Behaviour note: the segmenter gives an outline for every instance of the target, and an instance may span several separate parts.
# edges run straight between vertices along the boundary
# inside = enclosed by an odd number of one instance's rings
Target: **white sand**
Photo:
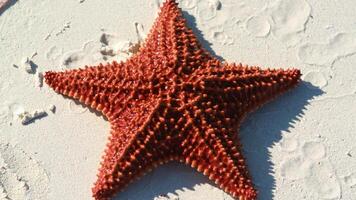
[[[230,62],[238,62],[266,67],[297,67],[302,69],[304,84],[251,115],[242,126],[241,136],[247,161],[261,200],[310,199],[345,200],[356,199],[356,32],[356,1],[313,0],[181,0],[180,5],[183,9],[190,25],[208,50]],[[39,0],[12,1],[6,6],[1,6],[4,1],[0,1],[0,199],[12,200],[35,199],[65,200],[76,199],[91,199],[91,190],[109,132],[108,122],[77,103],[56,94],[42,83],[42,73],[48,70],[70,69],[112,60],[123,60],[133,54],[151,27],[161,0],[83,1]],[[143,200],[156,199],[203,200],[207,199],[222,200],[232,199],[203,176],[188,167],[176,163],[172,163],[161,167],[129,186],[117,199]],[[22,124],[20,114],[26,113],[34,117],[36,110],[46,112],[47,116]]]

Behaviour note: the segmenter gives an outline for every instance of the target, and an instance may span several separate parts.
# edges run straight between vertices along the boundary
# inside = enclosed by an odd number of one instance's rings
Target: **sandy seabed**
[[[261,200],[308,199],[344,200],[356,199],[356,67],[356,11],[356,1],[321,0],[180,0],[179,5],[183,9],[189,25],[198,36],[203,46],[216,56],[229,62],[237,62],[264,67],[300,68],[303,74],[303,84],[250,115],[243,124],[240,133],[246,159]],[[123,0],[119,1],[79,0],[64,1],[56,0],[41,0],[11,1],[0,0],[0,200],[36,200],[91,199],[91,190],[109,132],[109,124],[99,115],[78,104],[55,93],[42,83],[44,71],[71,69],[116,60],[125,60],[137,51],[138,44],[144,40],[157,14],[161,0]],[[229,200],[233,199],[218,188],[205,177],[186,166],[176,163],[171,163],[158,168],[130,186],[115,199],[145,200],[149,199],[164,200],[168,199],[185,200]]]

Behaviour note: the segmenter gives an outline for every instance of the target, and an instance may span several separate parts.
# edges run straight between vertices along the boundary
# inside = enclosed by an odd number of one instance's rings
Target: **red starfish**
[[[221,63],[202,48],[192,31],[188,28],[180,10],[174,0],[167,0],[162,6],[160,14],[143,46],[139,52],[125,62],[88,67],[62,72],[49,72],[45,74],[46,83],[57,92],[73,98],[102,112],[109,120],[112,130],[93,191],[94,198],[98,200],[107,200],[131,182],[151,170],[158,165],[173,160],[181,161],[201,172],[225,191],[237,199],[249,200],[256,199],[256,191],[253,187],[241,150],[241,145],[237,137],[237,131],[246,114],[293,87],[300,81],[300,71],[295,69],[287,70],[265,70],[255,67]]]

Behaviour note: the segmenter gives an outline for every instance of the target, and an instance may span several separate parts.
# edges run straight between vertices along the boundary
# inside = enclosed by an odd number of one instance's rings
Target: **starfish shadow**
[[[194,191],[194,187],[201,184],[208,183],[211,185],[215,185],[211,181],[200,173],[196,172],[193,168],[187,166],[181,163],[175,162],[171,162],[160,166],[155,169],[143,177],[138,181],[136,181],[130,185],[116,196],[113,200],[152,200],[156,197],[163,196],[167,197],[169,193],[170,194],[176,196],[178,195],[178,191],[188,191],[186,190]]]
[[[9,8],[14,5],[17,1],[18,0],[9,0],[4,7],[0,8],[0,16]]]
[[[289,128],[294,127],[293,125],[297,123],[304,114],[304,111],[310,100],[319,95],[323,94],[323,91],[306,82],[302,82],[298,87],[293,90],[288,92],[270,103],[267,104],[260,109],[248,116],[242,124],[240,131],[240,138],[243,145],[243,152],[247,160],[248,168],[250,172],[256,188],[259,191],[258,196],[260,200],[272,200],[274,196],[274,191],[276,188],[273,168],[274,166],[270,159],[271,154],[270,153],[269,148],[271,148],[282,139],[282,131],[287,132]]]
[[[202,31],[199,30],[197,26],[196,19],[195,17],[191,15],[187,12],[186,11],[182,11],[184,18],[187,20],[187,24],[190,29],[192,29],[195,35],[198,39],[203,48],[207,50],[213,56],[221,61],[224,61],[223,57],[220,56],[216,54],[214,50],[211,47],[212,43],[211,43],[204,38]],[[207,36],[206,38],[208,38]]]
[[[251,114],[243,123],[240,132],[240,137],[242,141],[244,154],[256,188],[259,192],[258,199],[269,200],[273,200],[273,192],[275,188],[275,181],[273,169],[273,164],[270,160],[270,153],[268,149],[276,143],[282,138],[281,132],[286,131],[296,123],[298,123],[299,119],[304,113],[305,107],[313,97],[321,95],[323,92],[319,89],[303,81],[298,87],[267,104],[257,111]],[[178,191],[194,190],[195,186],[208,183],[215,186],[209,179],[188,166],[174,162],[172,162],[159,167],[137,181],[130,185],[124,191],[119,193],[114,200],[128,200],[132,199],[139,200],[151,200],[161,195],[171,194],[176,195]]]

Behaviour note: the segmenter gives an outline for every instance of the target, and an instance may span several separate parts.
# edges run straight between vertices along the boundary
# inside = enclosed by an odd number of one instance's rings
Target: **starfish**
[[[159,165],[173,160],[183,162],[205,175],[219,187],[236,199],[245,200],[257,199],[257,194],[248,171],[242,151],[242,146],[238,138],[238,128],[247,114],[298,84],[301,75],[298,69],[265,69],[238,64],[226,64],[215,58],[203,48],[190,28],[186,27],[186,21],[174,0],[168,0],[162,5],[159,15],[143,45],[137,53],[124,62],[115,62],[60,72],[45,72],[45,82],[57,92],[77,100],[101,112],[111,124],[111,133],[92,192],[95,200],[108,200],[134,180],[139,178]]]

